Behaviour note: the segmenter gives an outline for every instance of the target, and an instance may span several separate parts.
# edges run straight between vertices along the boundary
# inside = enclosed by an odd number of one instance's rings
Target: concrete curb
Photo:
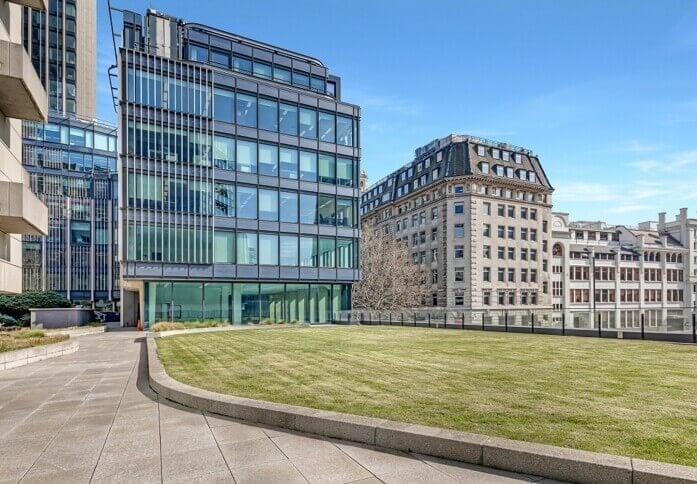
[[[78,328],[66,330],[46,330],[49,334],[53,333],[68,334],[71,338],[96,334],[101,334],[106,332],[105,325],[100,327],[92,327]]]
[[[40,361],[73,353],[79,350],[79,340],[70,338],[66,341],[47,345],[42,345],[14,351],[0,353],[0,371],[19,367]]]
[[[155,339],[159,335],[150,332],[147,338],[147,349],[150,387],[157,393],[167,399],[192,408],[244,420],[322,436],[433,456],[473,464],[565,481],[583,483],[648,483],[673,484],[697,483],[697,467],[689,467],[612,455],[465,433],[451,430],[269,402],[215,393],[181,383],[168,376],[157,356]]]

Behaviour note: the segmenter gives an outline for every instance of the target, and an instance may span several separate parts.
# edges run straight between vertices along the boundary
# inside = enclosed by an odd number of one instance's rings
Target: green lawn
[[[56,343],[67,340],[70,336],[63,334],[46,334],[43,330],[38,330],[22,329],[24,330],[4,331],[0,331],[0,353],[9,351],[13,351],[38,346]]]
[[[430,425],[495,436],[697,466],[697,346],[667,343],[451,330],[377,327],[349,327],[341,328],[278,329],[262,331],[235,331],[175,336],[157,339],[158,353],[169,375],[182,382],[217,392],[272,401]]]

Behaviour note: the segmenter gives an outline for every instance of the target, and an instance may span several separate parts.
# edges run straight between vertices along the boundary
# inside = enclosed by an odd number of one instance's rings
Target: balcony
[[[21,183],[17,182],[0,181],[0,231],[11,234],[42,235],[48,235],[48,209],[31,191],[28,187]]]
[[[32,8],[32,9],[45,11],[47,9],[46,0],[7,0],[11,3],[14,3],[20,5]]]
[[[7,117],[19,119],[38,121],[45,121],[47,116],[48,104],[45,90],[32,64],[29,56],[21,45],[4,40],[0,40],[0,111]]]

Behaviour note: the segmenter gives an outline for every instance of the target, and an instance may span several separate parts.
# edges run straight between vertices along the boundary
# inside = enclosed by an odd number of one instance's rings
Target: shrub
[[[43,330],[24,330],[15,332],[12,336],[16,339],[44,338],[45,334]]]
[[[11,316],[4,314],[0,314],[0,326],[15,326],[19,325],[19,321]]]
[[[269,325],[273,324],[273,320],[269,318],[265,318],[267,319],[263,319],[260,323],[262,325]]]
[[[70,302],[62,296],[56,293],[48,291],[33,291],[20,294],[0,294],[0,312],[10,316],[16,319],[19,319],[28,314],[30,308],[63,308],[71,306]]]
[[[150,327],[151,331],[158,332],[165,331],[178,330],[187,329],[187,326],[182,323],[170,322],[159,322]]]

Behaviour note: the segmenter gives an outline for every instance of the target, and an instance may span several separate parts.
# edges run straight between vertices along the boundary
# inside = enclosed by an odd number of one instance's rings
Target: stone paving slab
[[[160,398],[149,386],[144,334],[132,332],[114,332],[80,337],[80,351],[58,358],[0,372],[0,484],[21,482],[80,483],[84,482],[191,483],[291,483],[464,482],[529,482],[536,479],[528,476],[461,464],[372,446],[339,441],[251,423],[191,409]]]

